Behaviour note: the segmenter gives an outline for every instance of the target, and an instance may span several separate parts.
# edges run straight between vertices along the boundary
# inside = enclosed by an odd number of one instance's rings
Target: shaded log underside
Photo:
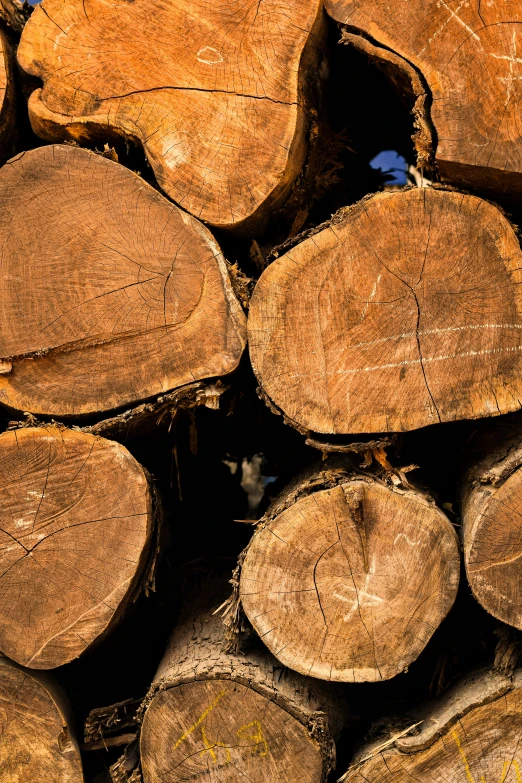
[[[384,0],[326,0],[326,11],[336,20],[347,26],[347,31],[370,38],[377,45],[367,44],[361,39],[361,46],[372,56],[397,66],[398,58],[390,57],[389,50],[402,58],[404,70],[411,71],[412,64],[421,73],[427,89],[420,83],[415,91],[419,108],[424,115],[425,93],[429,95],[429,114],[435,130],[436,143],[435,160],[442,176],[466,187],[483,187],[512,198],[522,198],[522,129],[519,119],[522,90],[522,31],[522,6],[515,2],[459,2],[452,0],[395,0],[391,15],[389,3]],[[426,157],[426,135],[422,133],[416,138],[421,160]]]
[[[245,342],[244,314],[234,295],[222,255],[211,234],[200,223],[167,201],[134,173],[98,155],[69,145],[41,147],[18,156],[0,171],[0,199],[2,262],[0,287],[0,402],[14,410],[63,417],[106,411],[137,402],[197,381],[226,374],[237,368]]]
[[[19,663],[40,669],[53,668],[73,660],[112,627],[135,596],[150,556],[152,529],[151,498],[145,473],[123,446],[84,433],[57,428],[30,428],[4,433],[0,438],[0,650]]]
[[[303,674],[334,681],[376,681],[393,677],[415,660],[453,604],[459,580],[459,556],[456,535],[445,515],[418,493],[392,490],[374,481],[355,480],[330,489],[318,491],[298,501],[260,528],[248,547],[241,571],[240,594],[245,613],[266,646],[285,665]]]
[[[271,264],[262,275],[252,298],[248,324],[250,357],[260,385],[272,402],[300,429],[323,434],[340,434],[410,430],[437,422],[494,415],[519,409],[522,396],[521,363],[522,305],[520,290],[522,253],[513,228],[496,207],[473,196],[431,188],[419,188],[375,195],[341,211],[321,230],[301,242]]]
[[[161,187],[175,202],[200,219],[227,228],[247,222],[251,228],[265,221],[273,207],[286,195],[303,162],[306,149],[306,113],[303,83],[312,75],[315,80],[324,24],[322,4],[319,0],[267,0],[251,3],[201,0],[188,6],[183,0],[155,4],[153,12],[147,0],[135,0],[131,3],[75,0],[46,0],[45,9],[37,8],[24,31],[17,58],[25,71],[43,80],[43,88],[34,92],[28,105],[34,130],[48,140],[107,140],[111,132],[141,141]]]

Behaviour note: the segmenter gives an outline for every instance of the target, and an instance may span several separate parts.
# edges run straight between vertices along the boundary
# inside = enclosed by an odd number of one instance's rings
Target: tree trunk
[[[455,687],[441,702],[425,712],[413,717],[409,729],[417,730],[417,734],[410,735],[403,722],[389,737],[383,737],[360,751],[347,772],[340,780],[344,783],[390,783],[401,780],[413,780],[434,783],[441,781],[465,781],[472,783],[499,781],[510,783],[521,780],[522,758],[519,745],[522,728],[522,673],[519,669],[512,678],[486,673],[472,676],[465,682]]]
[[[107,141],[115,134],[141,142],[161,188],[176,202],[198,218],[224,228],[259,229],[289,191],[305,160],[311,86],[319,81],[325,22],[321,0],[291,0],[283,7],[275,0],[244,6],[221,1],[188,7],[182,0],[151,5],[147,0],[135,0],[123,10],[120,2],[94,3],[86,14],[83,0],[47,0],[44,10],[37,9],[25,29],[18,56],[24,70],[43,81],[43,87],[32,94],[29,105],[32,126],[39,135],[50,140]],[[88,61],[84,55],[87,48],[92,56]]]
[[[13,69],[13,63],[15,55],[14,46],[5,33],[0,30],[0,165],[12,156],[15,133],[16,107],[16,100]],[[4,11],[0,5],[0,19]]]
[[[326,686],[286,670],[263,649],[252,648],[240,655],[224,652],[224,627],[216,610],[230,590],[225,580],[207,580],[190,592],[190,600],[171,639],[150,693],[141,733],[141,758],[144,783],[170,783],[187,780],[208,780],[233,783],[243,779],[258,783],[323,783],[335,759],[334,739],[339,733],[343,716],[339,698]]]
[[[342,211],[272,263],[262,275],[252,297],[248,324],[250,357],[262,390],[289,422],[303,431],[339,435],[360,432],[405,431],[437,422],[492,415],[519,409],[522,396],[521,348],[522,298],[520,290],[522,253],[513,228],[496,206],[475,197],[440,189],[417,188],[399,192],[380,193]]]
[[[69,146],[48,146],[23,153],[0,171],[0,210],[4,216],[0,230],[2,249],[2,275],[0,281],[0,402],[16,410],[62,418],[109,411],[198,381],[230,373],[237,367],[245,344],[244,315],[231,287],[224,259],[213,237],[201,224],[167,201],[135,174],[104,157]],[[27,204],[31,205],[32,219],[27,221]]]
[[[68,725],[68,706],[62,694],[48,678],[21,668],[7,659],[0,656],[0,717],[2,741],[0,745],[0,779],[6,783],[84,783],[79,749]]]
[[[386,0],[365,0],[364,4],[350,0],[326,0],[326,9],[333,18],[347,26],[344,38],[394,70],[400,62],[406,73],[416,69],[422,75],[414,91],[417,114],[425,131],[432,123],[435,133],[430,139],[422,130],[416,137],[421,166],[432,153],[441,176],[465,187],[483,188],[511,198],[522,198],[522,174],[521,131],[518,120],[518,105],[521,97],[520,64],[522,8],[516,3],[458,3],[433,0],[400,0],[391,15]],[[427,150],[425,142],[429,138],[431,150]],[[376,42],[369,45],[365,38]]]
[[[465,564],[468,580],[476,598],[487,611],[504,622],[522,630],[522,574],[520,568],[520,558],[522,554],[522,420],[518,414],[496,422],[467,446],[468,453],[474,454],[474,464],[467,471],[462,488],[462,526]]]
[[[266,646],[283,664],[299,672],[326,680],[354,682],[386,680],[403,671],[417,658],[453,604],[458,586],[460,566],[457,537],[449,521],[431,500],[412,489],[405,490],[388,486],[382,481],[353,471],[327,469],[293,487],[279,498],[262,521],[242,557],[240,580],[240,599],[246,615]]]
[[[78,431],[51,427],[21,429],[0,434],[0,520],[0,649],[19,663],[38,669],[50,669],[73,660],[110,630],[132,602],[147,576],[147,567],[153,554],[154,532],[152,498],[145,472],[123,446]]]

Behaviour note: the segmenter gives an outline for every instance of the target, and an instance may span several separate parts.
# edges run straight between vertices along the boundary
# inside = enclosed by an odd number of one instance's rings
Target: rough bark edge
[[[264,516],[254,523],[254,531],[251,539],[239,556],[237,565],[233,571],[230,581],[232,592],[229,598],[218,608],[225,628],[224,651],[233,654],[240,654],[246,640],[254,631],[243,609],[240,594],[240,583],[243,564],[248,550],[260,532],[270,525],[273,520],[300,500],[321,491],[333,488],[354,480],[364,481],[369,484],[377,483],[400,494],[415,494],[416,498],[438,508],[434,499],[427,493],[418,488],[414,488],[406,479],[405,473],[416,468],[415,466],[399,469],[390,467],[383,448],[378,461],[380,467],[367,471],[368,463],[359,468],[353,464],[342,464],[343,458],[338,456],[333,465],[318,469],[316,465],[311,467],[303,474],[288,484],[270,506]],[[397,480],[398,475],[402,475],[404,482]],[[383,461],[391,468],[390,472],[384,465]]]
[[[187,385],[166,394],[160,395],[151,400],[129,408],[111,417],[92,424],[83,426],[68,424],[55,420],[47,421],[38,418],[29,412],[24,412],[24,420],[10,420],[6,431],[30,427],[64,427],[113,440],[125,439],[131,435],[146,433],[163,424],[171,426],[177,411],[182,410],[189,410],[202,405],[213,410],[219,410],[220,398],[230,387],[219,380],[213,381],[202,381]]]
[[[15,33],[20,34],[33,12],[33,8],[28,4],[27,0],[0,0],[0,17],[8,27],[12,29]]]
[[[160,693],[181,685],[202,681],[225,680],[238,683],[254,691],[286,712],[306,728],[311,742],[319,749],[323,763],[323,769],[320,783],[326,783],[330,772],[335,769],[336,759],[336,747],[329,730],[327,713],[320,711],[312,711],[308,713],[297,704],[279,693],[276,689],[241,674],[231,674],[230,669],[224,665],[222,669],[215,668],[209,675],[202,678],[187,676],[172,678],[163,678],[152,685],[138,712],[138,719],[141,725],[146,711],[156,696]],[[118,779],[113,783],[120,783]]]
[[[431,94],[420,71],[404,57],[375,41],[371,41],[361,29],[348,25],[340,24],[341,36],[340,43],[353,46],[359,51],[366,55],[369,60],[382,70],[396,89],[399,95],[409,103],[414,120],[414,126],[415,130],[412,137],[417,158],[417,168],[422,171],[436,172],[435,151],[437,146],[436,133],[430,116]]]
[[[518,670],[511,678],[494,671],[482,670],[472,673],[452,687],[440,702],[426,706],[422,710],[407,717],[409,721],[415,721],[402,731],[381,737],[360,749],[344,775],[337,782],[344,783],[351,773],[387,749],[393,749],[402,754],[413,754],[424,751],[433,745],[453,725],[476,708],[495,702],[516,688],[522,686],[522,670]],[[393,717],[389,721],[393,725]]]

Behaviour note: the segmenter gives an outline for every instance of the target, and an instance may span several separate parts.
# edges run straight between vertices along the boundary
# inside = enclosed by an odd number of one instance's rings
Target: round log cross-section
[[[420,161],[433,156],[442,176],[466,187],[480,187],[512,197],[522,198],[522,131],[519,121],[522,93],[522,31],[522,5],[518,2],[461,2],[457,0],[395,0],[392,14],[387,0],[325,0],[327,12],[337,21],[346,24],[345,40],[366,51],[372,59],[395,72],[394,83],[403,85],[396,75],[398,69],[410,76],[416,105],[417,127],[426,129],[415,135]],[[436,142],[427,130],[431,124],[435,128]]]
[[[153,529],[151,496],[145,472],[123,446],[88,434],[53,427],[15,430],[0,435],[0,650],[20,664],[39,669],[48,669],[67,663],[79,655],[112,627],[136,595],[149,559]]]
[[[325,783],[331,767],[335,765],[335,747],[332,741],[338,737],[346,713],[343,701],[329,684],[318,682],[285,669],[260,645],[252,645],[242,655],[224,651],[224,625],[216,611],[223,596],[230,593],[226,575],[224,580],[210,579],[187,593],[184,611],[168,645],[150,693],[141,731],[140,748],[144,783],[180,783],[187,780],[232,783],[243,780],[255,783]]]
[[[522,396],[522,252],[512,226],[495,206],[476,197],[435,189],[420,188],[379,194],[337,214],[327,227],[296,245],[264,271],[252,297],[248,326],[251,360],[265,395],[299,428],[324,435],[363,432],[405,431],[441,421],[488,416],[519,409]]]
[[[16,410],[61,417],[108,411],[199,381],[226,374],[236,369],[245,344],[245,317],[232,291],[224,259],[211,234],[199,222],[174,206],[135,174],[104,157],[69,145],[37,148],[14,159],[0,171],[0,241],[2,248],[0,291],[0,402]],[[30,204],[31,221],[26,218]]]
[[[116,134],[141,143],[161,187],[175,202],[200,219],[223,228],[258,228],[289,192],[305,158],[308,133],[307,108],[310,103],[309,84],[318,85],[325,18],[321,0],[266,0],[247,4],[220,0],[187,4],[184,0],[155,3],[152,10],[149,0],[91,2],[87,11],[84,0],[46,0],[45,8],[37,8],[24,31],[18,53],[19,62],[26,71],[44,82],[30,97],[29,112],[34,130],[49,140],[106,141]]]
[[[318,491],[300,499],[276,515],[258,530],[247,548],[241,570],[240,593],[243,608],[252,625],[271,652],[285,665],[301,673],[326,680],[354,682],[386,680],[403,671],[417,658],[454,602],[459,580],[459,555],[456,535],[448,519],[435,505],[416,492],[395,490],[373,480],[350,480],[335,487]]]
[[[44,681],[37,675],[22,669],[6,659],[0,657],[0,731],[2,739],[0,746],[0,779],[6,783],[84,783],[79,749],[71,736],[67,722],[65,703],[61,694],[50,682]]]

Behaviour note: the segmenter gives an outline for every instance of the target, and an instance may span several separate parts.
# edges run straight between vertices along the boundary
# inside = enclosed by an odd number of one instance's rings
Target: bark
[[[438,703],[421,713],[412,717],[409,726],[399,725],[386,737],[382,737],[359,752],[345,775],[340,778],[341,783],[388,783],[399,780],[421,780],[427,783],[454,780],[466,780],[470,783],[499,780],[509,783],[520,780],[522,759],[520,755],[520,733],[522,729],[522,703],[521,699],[522,675],[519,669],[512,678],[486,672],[473,675],[455,687]]]
[[[478,198],[438,188],[416,188],[377,194],[338,212],[331,220],[279,257],[262,274],[251,300],[248,327],[251,362],[265,396],[302,432],[334,435],[404,431],[439,422],[481,417],[518,410],[522,396],[520,337],[522,301],[519,288],[522,253],[514,230],[497,207]]]
[[[0,29],[0,165],[13,155],[14,148],[16,117],[16,98],[13,69],[15,54],[14,45],[5,33]],[[0,19],[2,16],[3,8],[0,4]]]
[[[522,575],[520,571],[520,559],[522,548],[522,420],[517,414],[496,422],[481,433],[468,447],[468,467],[462,483],[462,528],[466,571],[469,583],[476,598],[489,613],[511,626],[522,629]]]
[[[167,195],[197,217],[221,228],[239,228],[249,232],[259,229],[288,194],[304,162],[308,138],[310,95],[319,79],[326,20],[320,0],[292,0],[283,7],[273,0],[244,7],[222,1],[189,9],[182,0],[155,4],[153,13],[147,0],[134,0],[122,14],[120,2],[93,4],[86,14],[83,0],[71,0],[65,7],[60,0],[50,0],[44,10],[37,9],[25,29],[18,55],[20,64],[28,73],[43,80],[43,87],[32,94],[29,107],[34,132],[50,140],[107,141],[111,134],[140,142],[160,184]],[[87,61],[85,55],[86,46],[93,56]],[[153,56],[150,51],[150,40],[155,42]]]
[[[400,0],[391,15],[386,0],[366,0],[363,4],[350,0],[326,0],[326,10],[336,20],[344,25],[343,37],[345,41],[366,50],[371,58],[381,62],[392,78],[401,67],[405,75],[416,69],[418,86],[414,91],[416,117],[427,129],[432,124],[434,131],[427,136],[415,134],[420,167],[433,155],[441,176],[464,187],[481,188],[512,198],[522,198],[522,173],[521,132],[518,121],[518,107],[521,95],[520,64],[522,8],[516,3],[458,3],[433,0]],[[423,143],[431,136],[428,148]]]
[[[0,208],[4,217],[0,231],[2,250],[2,277],[0,281],[0,401],[11,409],[62,418],[105,412],[234,371],[238,365],[245,343],[244,315],[231,287],[224,258],[211,234],[202,225],[162,197],[135,174],[104,157],[74,147],[57,145],[39,148],[18,156],[0,171]],[[31,203],[32,221],[26,222],[27,203]]]
[[[327,680],[354,682],[386,680],[403,671],[417,658],[455,601],[460,567],[457,537],[451,524],[430,498],[415,490],[390,486],[374,477],[350,469],[325,469],[292,485],[274,504],[262,520],[240,561],[239,595],[245,615],[270,651],[285,665],[301,673]]]
[[[2,740],[0,744],[0,778],[7,783],[25,783],[40,781],[48,783],[83,783],[82,767],[79,750],[70,725],[70,710],[62,693],[48,676],[26,670],[5,658],[0,656],[0,716]]]
[[[125,612],[147,580],[149,563],[154,556],[155,530],[152,493],[145,472],[122,445],[77,431],[51,427],[22,429],[0,434],[0,520],[0,649],[17,662],[38,669],[50,669],[73,660],[110,631]]]
[[[242,655],[224,652],[224,627],[216,611],[228,590],[226,579],[216,578],[188,591],[190,597],[159,668],[149,696],[141,733],[141,761],[144,783],[167,783],[184,780],[212,780],[232,783],[241,778],[256,783],[263,781],[317,783],[324,782],[335,759],[334,739],[339,735],[343,714],[340,697],[327,686],[286,670],[263,649],[254,647]]]

